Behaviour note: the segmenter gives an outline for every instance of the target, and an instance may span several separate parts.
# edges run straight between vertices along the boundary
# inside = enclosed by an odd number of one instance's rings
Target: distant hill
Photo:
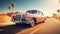
[[[16,14],[20,12],[6,12],[8,13],[4,13],[0,14],[0,16],[4,15],[11,16],[12,14]]]
[[[2,23],[7,22],[11,20],[11,17],[10,17],[6,15],[0,15],[0,23]]]

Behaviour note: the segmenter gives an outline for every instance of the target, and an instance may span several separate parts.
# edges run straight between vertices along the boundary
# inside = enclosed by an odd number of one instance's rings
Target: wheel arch
[[[31,18],[35,20],[35,25],[36,23],[36,18],[35,17]]]

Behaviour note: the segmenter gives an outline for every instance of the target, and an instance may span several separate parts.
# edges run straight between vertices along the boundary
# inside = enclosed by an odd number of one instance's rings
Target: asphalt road
[[[60,34],[60,22],[57,20],[53,18],[46,18],[48,19],[44,22],[46,23],[41,23],[37,24],[33,27],[29,27],[29,26],[24,24],[22,25],[17,25],[13,24],[15,25],[4,26],[0,27],[0,34]]]

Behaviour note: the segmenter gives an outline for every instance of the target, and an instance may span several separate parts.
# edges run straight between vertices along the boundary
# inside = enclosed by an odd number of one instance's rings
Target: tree
[[[16,7],[15,6],[15,3],[13,1],[11,4],[12,8]]]
[[[15,3],[13,1],[10,6],[8,6],[9,11],[13,8],[15,7]]]
[[[60,4],[60,0],[58,1]]]
[[[12,7],[10,6],[8,6],[9,11]]]
[[[60,10],[57,10],[58,16],[60,16],[60,13],[59,15],[60,11]]]
[[[57,17],[57,14],[53,13],[53,16],[54,18]]]
[[[10,13],[10,11],[12,8],[13,7],[9,6],[8,7]]]

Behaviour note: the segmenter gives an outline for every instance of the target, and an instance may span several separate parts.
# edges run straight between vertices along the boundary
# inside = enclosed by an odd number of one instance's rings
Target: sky
[[[16,11],[20,11],[21,13],[21,11],[34,10],[38,10],[43,12],[45,16],[52,16],[53,13],[56,13],[57,9],[60,9],[59,5],[60,6],[60,4],[58,2],[58,0],[0,0],[0,13],[7,12],[11,11],[9,12]],[[15,3],[15,7],[13,9],[9,10],[8,7],[9,6],[10,6],[13,1]]]

